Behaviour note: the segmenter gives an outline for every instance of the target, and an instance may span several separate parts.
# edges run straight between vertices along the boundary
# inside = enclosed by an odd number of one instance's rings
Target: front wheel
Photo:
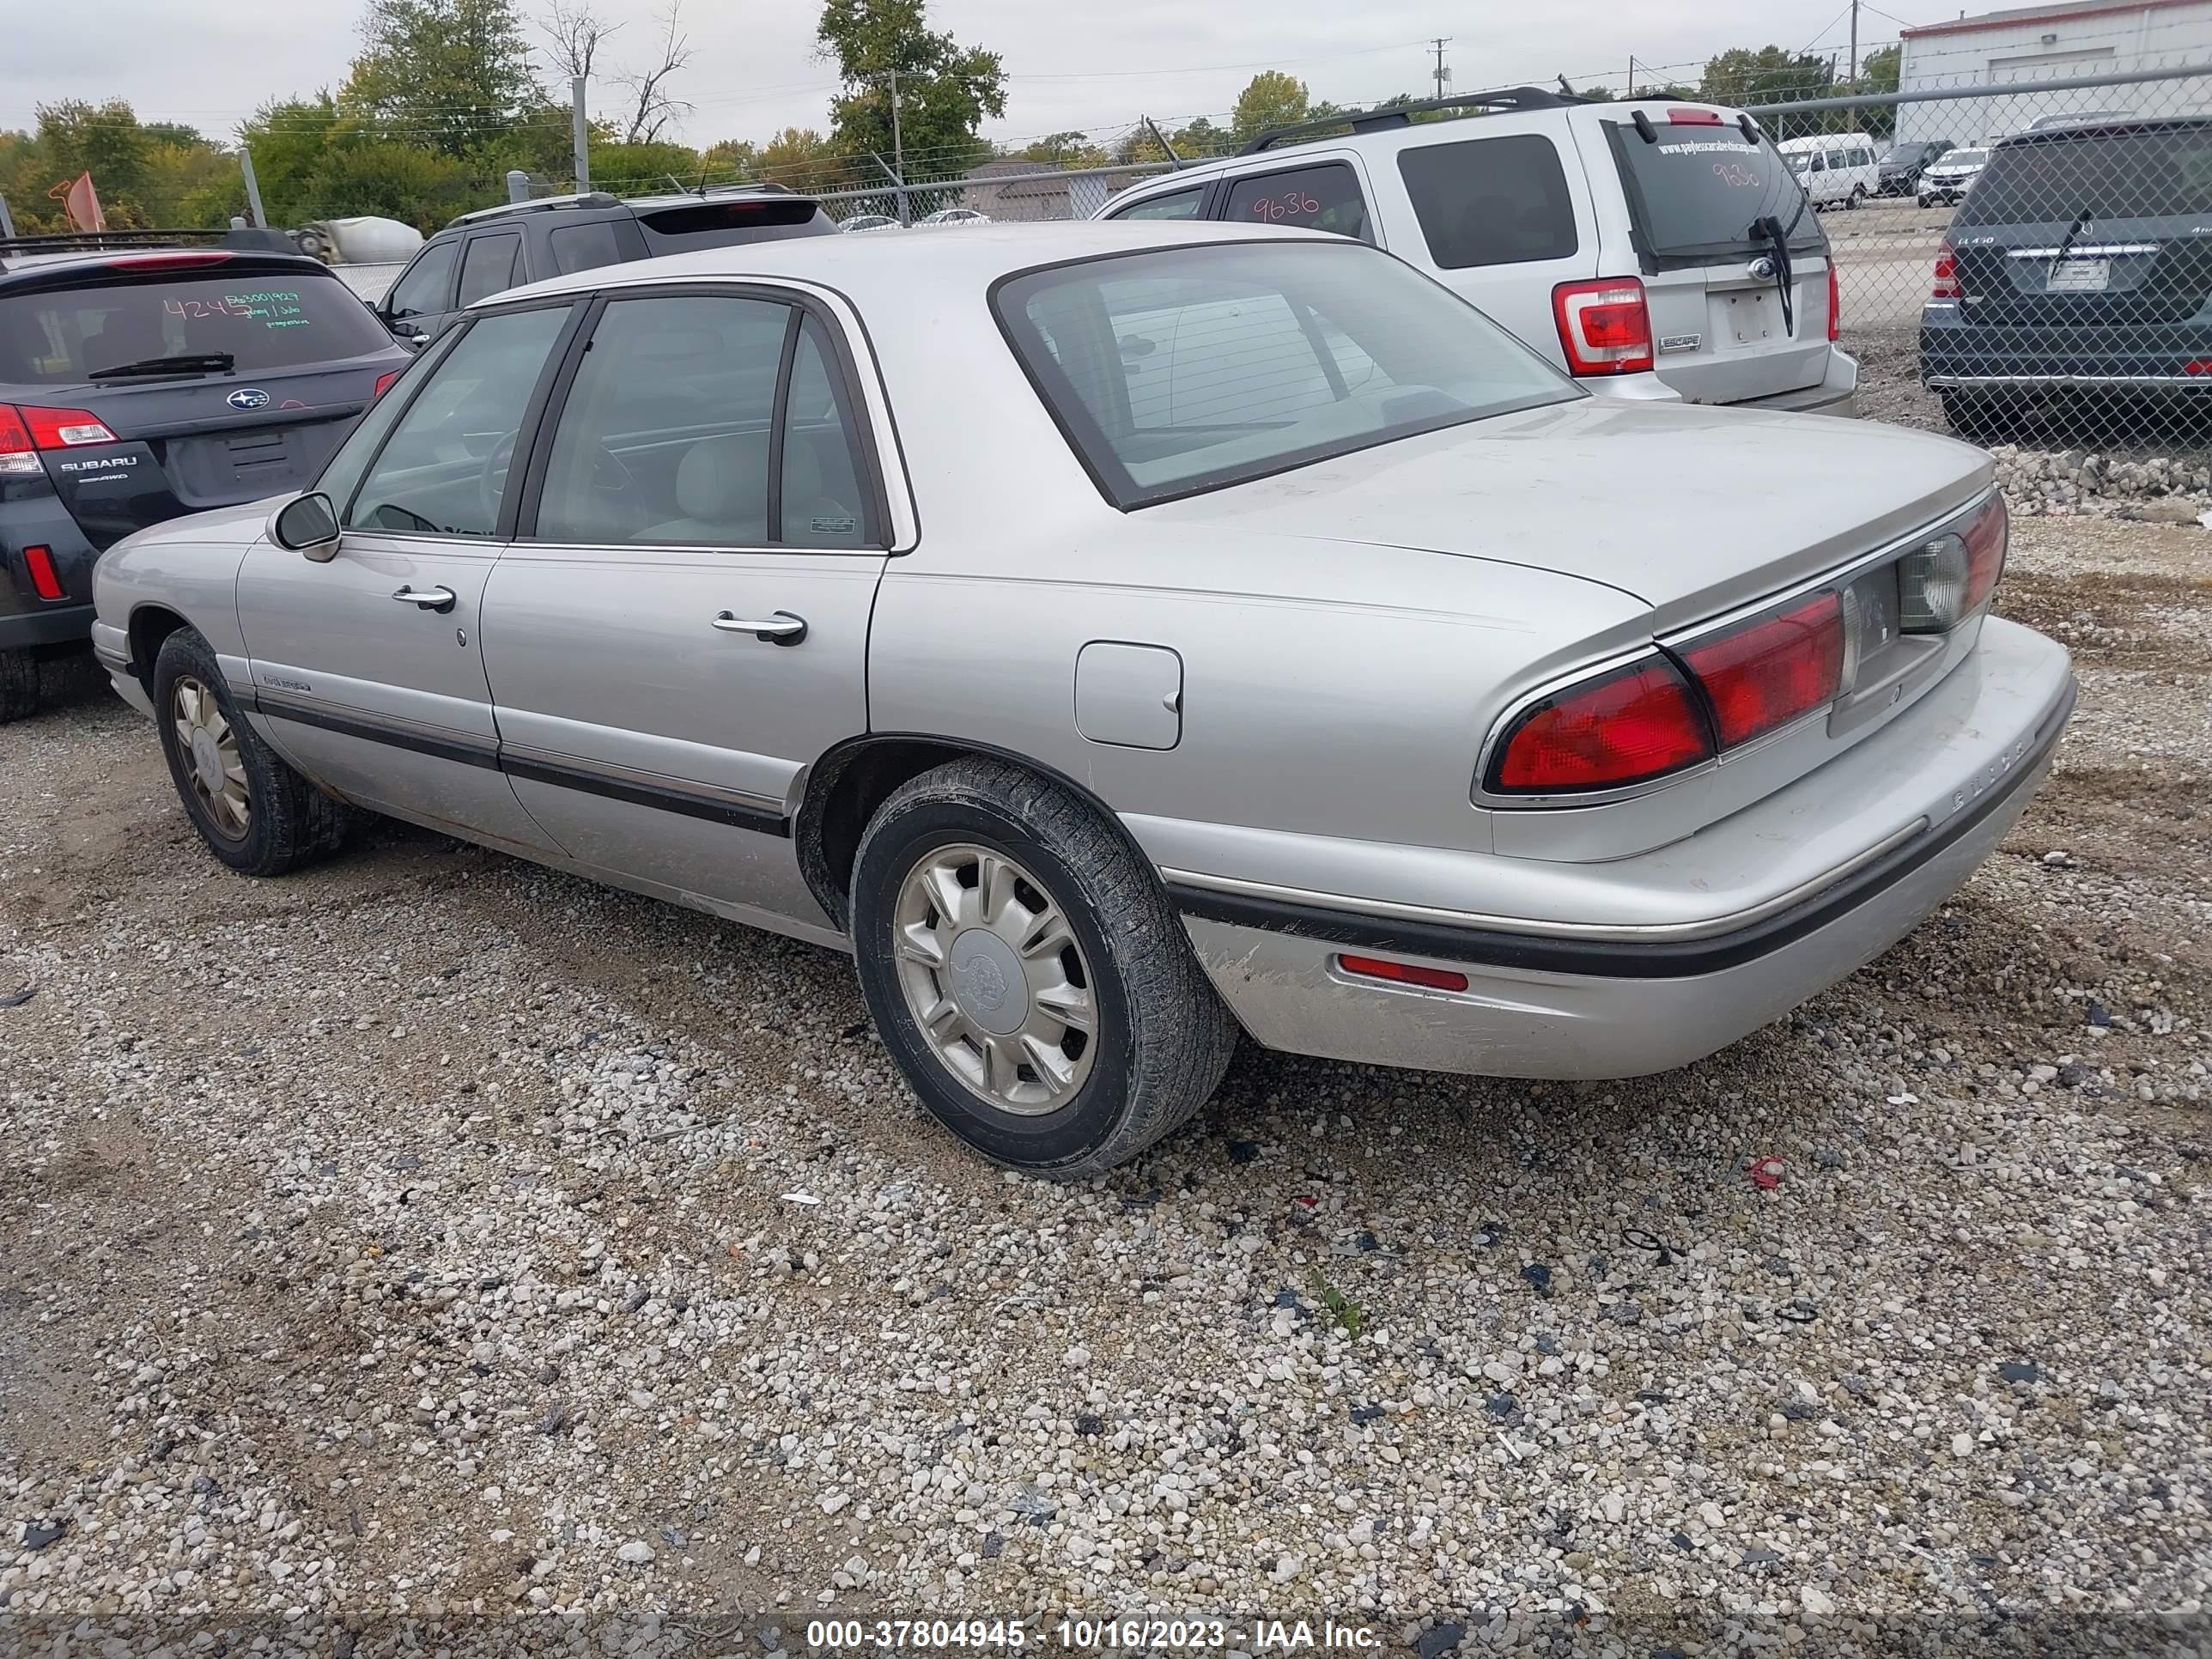
[[[180,800],[204,842],[219,860],[240,873],[258,876],[280,875],[324,855],[340,843],[348,825],[349,810],[317,790],[257,737],[243,720],[208,641],[188,627],[169,634],[156,655],[152,690],[160,741]]]
[[[1862,185],[1853,188],[1844,204],[1847,210],[1856,210],[1866,198],[1867,192]]]
[[[978,757],[938,767],[895,790],[869,823],[853,879],[853,936],[861,991],[889,1050],[930,1113],[975,1150],[1015,1170],[1060,1179],[1092,1176],[1128,1159],[1179,1126],[1209,1098],[1228,1065],[1238,1030],[1194,957],[1181,923],[1152,873],[1115,830],[1067,789],[1006,762]]]

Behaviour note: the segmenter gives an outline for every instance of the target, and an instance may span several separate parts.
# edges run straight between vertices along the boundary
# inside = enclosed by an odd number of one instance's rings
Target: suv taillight
[[[1930,298],[1956,300],[1963,297],[1963,290],[1958,277],[1955,252],[1947,240],[1941,247],[1935,264]]]
[[[1606,376],[1650,371],[1654,366],[1651,329],[1644,289],[1640,280],[1632,277],[1563,283],[1555,288],[1553,298],[1557,327],[1569,372],[1578,376]]]
[[[1839,339],[1840,307],[1839,282],[1837,268],[1832,257],[1827,273],[1827,289],[1828,307],[1827,337],[1832,343]]]
[[[15,408],[0,403],[0,477],[37,475],[43,471],[28,429]]]

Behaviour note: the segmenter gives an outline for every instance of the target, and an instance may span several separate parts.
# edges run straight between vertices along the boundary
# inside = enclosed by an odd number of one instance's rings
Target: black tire
[[[1953,390],[1938,392],[1946,419],[1954,435],[1967,442],[1985,445],[2003,441],[2014,426],[2014,414],[2004,403],[1990,396]]]
[[[1856,210],[1863,203],[1867,196],[1863,185],[1855,185],[1845,203],[1846,210]]]
[[[0,725],[27,718],[38,709],[42,696],[40,660],[27,649],[0,649]]]
[[[179,629],[166,637],[156,657],[152,691],[159,738],[180,800],[204,842],[218,860],[239,873],[258,877],[279,876],[326,855],[341,845],[350,821],[350,809],[321,793],[266,745],[242,720],[209,643],[196,629]],[[211,697],[235,738],[237,755],[244,770],[247,817],[242,835],[222,825],[192,782],[196,762],[185,748],[175,713],[179,684],[188,680]]]
[[[859,848],[852,887],[855,957],[863,994],[886,1046],[928,1111],[973,1149],[1007,1167],[1054,1179],[1085,1178],[1126,1161],[1177,1127],[1208,1100],[1228,1066],[1240,1029],[1214,991],[1152,870],[1091,806],[1059,785],[1002,760],[975,757],[936,768],[897,788],[874,814]],[[1080,953],[1095,1012],[1088,1073],[1062,1104],[1023,1115],[972,1090],[931,1047],[909,1007],[893,949],[898,896],[909,872],[931,852],[959,844],[988,848],[1028,870],[1066,919]]]

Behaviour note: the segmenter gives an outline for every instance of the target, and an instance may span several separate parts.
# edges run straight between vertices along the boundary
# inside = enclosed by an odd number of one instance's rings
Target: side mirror
[[[276,512],[270,521],[269,535],[277,546],[300,553],[311,561],[325,563],[333,558],[339,548],[340,528],[331,497],[319,491],[296,496]]]

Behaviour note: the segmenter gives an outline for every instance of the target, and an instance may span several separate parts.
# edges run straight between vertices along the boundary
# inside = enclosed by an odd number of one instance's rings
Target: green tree
[[[759,147],[752,176],[759,181],[781,184],[793,191],[804,193],[836,187],[842,169],[825,138],[814,130],[789,127]]]
[[[1239,95],[1234,108],[1231,137],[1240,145],[1267,129],[1297,124],[1310,118],[1310,110],[1306,84],[1281,70],[1265,70],[1255,76]]]
[[[1087,135],[1079,130],[1053,133],[1030,143],[1020,151],[1021,158],[1058,167],[1085,167],[1108,165],[1108,156],[1103,149],[1090,141]]]
[[[623,194],[645,194],[676,187],[691,189],[698,186],[702,160],[697,151],[675,143],[595,143],[590,146],[590,169],[593,187]]]
[[[514,0],[371,0],[361,27],[363,46],[338,96],[342,106],[383,129],[391,139],[422,145],[456,159],[484,148],[529,110],[546,101],[532,69],[522,17]]]
[[[1832,72],[1826,57],[1809,52],[1792,53],[1774,45],[1755,49],[1733,47],[1706,62],[1698,94],[1704,101],[1740,106],[1826,96],[1831,92]]]
[[[979,134],[983,120],[1004,116],[1006,76],[1000,54],[978,47],[962,47],[950,33],[927,29],[925,0],[826,0],[817,31],[817,54],[836,62],[844,89],[831,100],[831,147],[845,155],[863,159],[871,152],[890,161],[894,149],[891,100],[894,73],[899,105],[899,137],[909,176],[938,176],[963,171],[990,153]]]

